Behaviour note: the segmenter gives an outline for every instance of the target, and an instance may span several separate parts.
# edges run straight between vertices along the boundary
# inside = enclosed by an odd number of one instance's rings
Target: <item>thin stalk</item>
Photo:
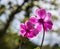
[[[41,45],[40,49],[42,49],[42,47],[44,40],[45,35],[44,24],[43,27],[43,35]]]

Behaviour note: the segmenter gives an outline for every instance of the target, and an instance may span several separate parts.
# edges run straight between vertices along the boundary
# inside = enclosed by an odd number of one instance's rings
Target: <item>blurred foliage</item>
[[[53,49],[48,45],[44,46],[43,45],[43,49]]]
[[[0,8],[0,15],[3,14],[6,9],[6,8],[3,4]]]
[[[20,36],[20,42],[23,42],[22,43],[22,48],[23,46],[25,47],[21,49],[29,49],[27,48],[31,49],[33,49],[38,46],[34,44],[29,41],[30,40],[24,37]],[[23,41],[21,41],[21,40],[22,40]]]
[[[60,34],[60,28],[56,29],[58,30],[53,30],[51,31],[56,32]]]
[[[19,42],[19,36],[16,35],[18,34],[11,33],[7,33],[2,40],[0,40],[2,44],[0,48],[0,49],[12,49],[13,47],[18,45],[19,44],[18,40]],[[5,48],[5,47],[6,47],[7,48]]]
[[[0,20],[0,30],[3,30],[4,26],[6,23]]]
[[[56,44],[51,48],[54,49],[60,49],[60,46],[59,48],[58,44]]]
[[[40,49],[40,47],[36,47],[35,49]]]
[[[29,19],[27,16],[26,18],[23,18],[25,19],[21,22],[23,23]]]
[[[52,20],[54,21],[59,19],[55,16],[52,16]]]
[[[17,34],[10,33],[6,35],[4,39],[7,44],[7,47],[12,48],[15,46],[16,46],[20,43],[18,42],[19,40],[19,36],[18,38]]]

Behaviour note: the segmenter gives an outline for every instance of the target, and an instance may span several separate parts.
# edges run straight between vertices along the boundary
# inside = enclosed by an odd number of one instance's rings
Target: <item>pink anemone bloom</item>
[[[24,36],[22,37],[30,38],[35,37],[39,32],[39,30],[35,28],[33,24],[31,22],[27,21],[25,23],[21,23],[20,28],[20,35]]]
[[[38,30],[40,26],[41,27],[44,26],[44,29],[45,31],[50,30],[52,29],[52,25],[53,25],[51,17],[52,17],[51,13],[48,12],[48,14],[45,9],[37,9],[35,13],[36,13],[36,16],[34,17],[30,17],[30,20],[29,21],[34,24],[37,24]]]

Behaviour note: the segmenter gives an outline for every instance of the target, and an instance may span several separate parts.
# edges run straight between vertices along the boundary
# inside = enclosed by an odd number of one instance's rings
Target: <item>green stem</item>
[[[43,35],[41,45],[40,49],[42,49],[42,47],[44,40],[45,35],[44,24],[43,27]]]

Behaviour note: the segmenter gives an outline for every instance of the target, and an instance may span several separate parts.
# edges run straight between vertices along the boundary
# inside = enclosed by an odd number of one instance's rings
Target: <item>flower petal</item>
[[[46,10],[44,9],[37,9],[36,11],[36,15],[41,18],[44,19],[46,16]]]
[[[37,21],[36,17],[30,17],[30,22],[33,24],[35,24]]]
[[[25,37],[30,38],[32,38],[36,36],[39,32],[37,29],[35,29],[25,34]]]
[[[20,27],[21,29],[25,29],[25,25],[22,23],[21,22]]]
[[[44,21],[51,20],[52,16],[51,13],[47,13],[47,15],[44,20]]]
[[[47,30],[51,30],[52,29],[52,25],[53,25],[52,21],[48,21],[44,23],[44,28],[47,32]]]
[[[26,21],[25,24],[27,29],[34,29],[34,28],[33,24],[29,21]]]
[[[35,13],[38,19],[40,18],[40,16],[38,12],[40,11],[40,9],[36,9]]]
[[[30,32],[31,33],[26,33],[25,36],[27,38],[31,38],[35,36]]]
[[[24,36],[26,33],[26,31],[24,30],[20,30],[20,35]]]
[[[50,19],[52,17],[51,13],[48,12],[47,14]]]
[[[32,32],[34,35],[35,36],[40,32],[36,29],[35,28]]]
[[[38,31],[41,31],[42,29],[42,25],[41,24],[37,24],[36,27]]]
[[[42,29],[42,24],[36,23],[35,26],[35,28],[39,31],[43,30]]]

